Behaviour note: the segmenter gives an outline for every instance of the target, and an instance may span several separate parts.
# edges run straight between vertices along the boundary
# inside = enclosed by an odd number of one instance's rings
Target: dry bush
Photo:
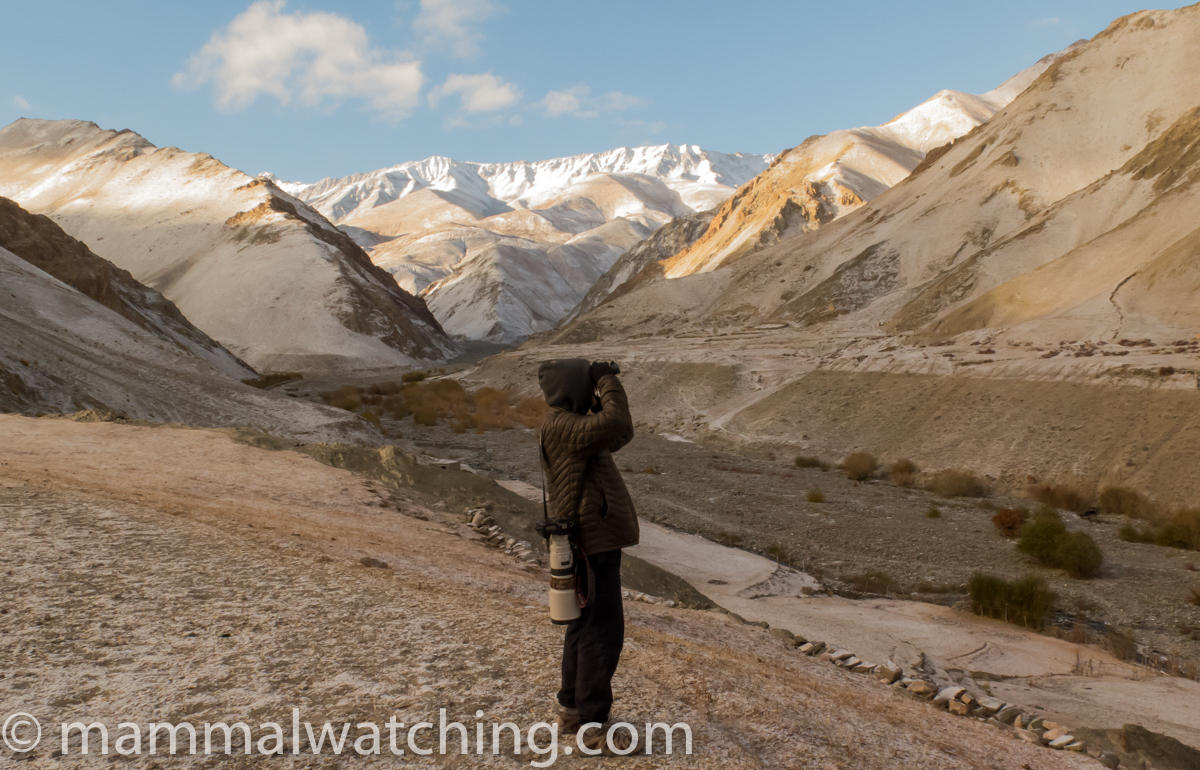
[[[1083,532],[1069,533],[1056,510],[1047,505],[1037,511],[1034,520],[1023,527],[1017,547],[1021,552],[1031,556],[1044,566],[1062,568],[1071,576],[1080,579],[1096,577],[1103,562],[1103,554],[1091,536]]]
[[[892,463],[888,466],[889,476],[892,482],[901,486],[910,487],[915,483],[919,470],[915,463],[907,459],[901,459]]]
[[[1189,604],[1196,606],[1200,606],[1200,589],[1195,588],[1191,588],[1189,591],[1190,595],[1188,599]]]
[[[926,482],[926,489],[940,496],[949,498],[958,497],[981,497],[987,494],[987,488],[983,480],[970,471],[959,469],[946,469],[936,473]]]
[[[808,502],[815,503],[825,503],[826,498],[823,492],[819,490],[814,489],[808,491],[806,497]]]
[[[358,388],[348,385],[328,393],[323,394],[322,398],[331,406],[351,411],[361,408],[362,404],[362,400]]]
[[[735,532],[725,531],[721,531],[716,533],[713,539],[719,544],[731,547],[739,546],[743,541],[743,536]]]
[[[1134,661],[1137,657],[1137,649],[1136,642],[1132,637],[1110,627],[1105,635],[1104,646],[1118,659],[1124,661]]]
[[[1169,521],[1164,524],[1157,539],[1158,544],[1176,548],[1195,550],[1200,550],[1200,509],[1181,509],[1175,513]]]
[[[416,424],[428,426],[436,425],[438,419],[438,415],[436,410],[430,407],[424,406],[416,408],[413,412],[413,419]]]
[[[410,372],[404,374],[401,379],[403,383],[414,383],[423,381],[429,375],[425,372]]]
[[[898,587],[896,581],[883,571],[877,570],[872,570],[851,576],[846,580],[856,592],[881,594],[888,593],[894,587]]]
[[[794,465],[798,468],[818,468],[825,470],[828,466],[816,456],[798,456],[794,458]]]
[[[1028,490],[1029,496],[1036,501],[1064,510],[1080,513],[1084,512],[1092,506],[1094,495],[1081,482],[1063,483],[1059,484],[1046,482],[1031,485]]]
[[[1018,535],[1021,529],[1028,520],[1030,513],[1028,509],[1022,508],[1001,508],[991,519],[996,528],[1004,535],[1010,537]]]
[[[1046,581],[1038,575],[1028,575],[1011,582],[998,577],[977,572],[969,579],[968,586],[972,609],[977,614],[1004,620],[1011,623],[1037,629],[1042,627],[1046,615],[1052,608],[1057,597],[1048,587]]]
[[[1103,554],[1091,536],[1083,532],[1071,532],[1060,540],[1055,556],[1056,566],[1062,568],[1072,577],[1078,579],[1090,579],[1098,575],[1103,562]]]
[[[1155,512],[1152,503],[1138,492],[1132,488],[1109,485],[1103,488],[1100,493],[1098,503],[1100,510],[1104,513],[1142,519],[1153,519]]]
[[[859,452],[847,456],[842,462],[840,467],[851,480],[862,481],[868,479],[875,471],[878,465],[875,457],[869,453]]]
[[[925,517],[931,519],[940,519],[942,515],[940,510],[935,506],[931,505],[925,514]]]
[[[370,410],[368,408],[362,415],[363,418],[377,428],[381,428],[381,424],[380,417]]]

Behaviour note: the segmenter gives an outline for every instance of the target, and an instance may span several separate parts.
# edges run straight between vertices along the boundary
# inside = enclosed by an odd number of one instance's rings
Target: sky
[[[90,120],[105,128],[134,130],[155,144],[206,153],[251,174],[269,171],[286,180],[314,182],[438,155],[478,162],[532,160],[669,142],[728,152],[775,153],[830,130],[883,123],[943,89],[982,93],[1044,56],[1101,31],[1115,19],[1145,6],[1120,0],[1010,0],[1006,2],[875,2],[608,0],[357,0],[209,0],[197,3],[108,0],[104,3],[6,0],[0,7],[5,33],[0,53],[0,126],[22,117]]]

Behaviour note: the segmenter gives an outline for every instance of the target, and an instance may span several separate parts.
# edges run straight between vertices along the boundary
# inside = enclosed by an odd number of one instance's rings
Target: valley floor
[[[393,489],[292,452],[253,448],[221,432],[28,418],[0,415],[0,521],[5,535],[0,567],[5,576],[0,604],[0,714],[23,710],[49,722],[234,721],[288,723],[294,707],[310,722],[436,721],[439,708],[471,725],[476,709],[485,712],[484,722],[510,720],[526,726],[550,718],[560,632],[546,620],[544,573],[483,546],[458,512],[422,506]],[[720,614],[628,604],[626,649],[616,683],[618,716],[634,723],[687,721],[693,729],[695,754],[630,758],[616,762],[581,760],[589,766],[662,767],[950,768],[1093,767],[1093,759],[1026,746],[977,721],[962,719],[892,694],[876,682],[801,656],[781,641]],[[43,741],[26,767],[105,766],[112,758],[80,757],[76,738],[66,758],[53,758],[57,740]],[[143,756],[133,766],[257,766],[258,758],[198,755],[171,761]],[[327,752],[317,758],[283,757],[288,767],[340,767],[352,763]],[[463,768],[481,763],[472,757],[415,758],[405,761]],[[351,762],[396,767],[384,742],[383,757],[355,758]],[[482,761],[521,764],[541,758],[527,751],[518,759]],[[387,563],[385,568],[362,566],[364,557]],[[581,765],[579,757],[559,757],[563,766]]]

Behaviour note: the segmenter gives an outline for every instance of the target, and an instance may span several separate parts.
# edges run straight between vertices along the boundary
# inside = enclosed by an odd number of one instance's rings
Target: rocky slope
[[[30,214],[11,200],[0,198],[0,246],[152,334],[186,353],[206,360],[218,369],[238,379],[256,377],[257,373],[189,322],[169,300],[135,280],[130,274],[91,252],[85,244],[69,236],[48,217]]]
[[[267,182],[247,176],[206,155],[156,147],[131,131],[109,131],[82,121],[21,120],[0,131],[0,193],[51,219],[100,255],[172,301],[197,327],[260,371],[357,372],[411,366],[443,358],[454,349],[422,301],[399,289],[389,275],[375,267],[359,247],[316,212]]]
[[[170,302],[96,255],[44,217],[28,214],[9,200],[0,201],[0,412],[67,413],[91,409],[154,422],[179,422],[203,426],[249,425],[304,441],[377,442],[380,437],[366,422],[342,411],[252,388],[238,381],[256,373],[189,323]]]
[[[439,157],[307,186],[279,183],[332,220],[370,251],[373,262],[394,274],[400,286],[423,296],[449,333],[469,338],[509,342],[549,328],[572,309],[619,256],[673,218],[712,208],[727,198],[736,187],[766,168],[770,157],[710,152],[694,146],[667,145],[630,148],[530,163],[475,164]]]

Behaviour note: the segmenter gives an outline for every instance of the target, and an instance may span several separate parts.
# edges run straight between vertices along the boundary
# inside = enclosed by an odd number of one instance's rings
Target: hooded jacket
[[[588,362],[580,359],[546,362],[539,370],[539,381],[551,410],[538,430],[539,444],[542,450],[551,517],[572,521],[577,527],[577,540],[587,554],[594,554],[630,547],[640,542],[636,509],[611,454],[633,439],[633,426],[625,391],[615,375],[604,375],[594,384],[599,400],[599,412],[589,414],[593,388]]]

